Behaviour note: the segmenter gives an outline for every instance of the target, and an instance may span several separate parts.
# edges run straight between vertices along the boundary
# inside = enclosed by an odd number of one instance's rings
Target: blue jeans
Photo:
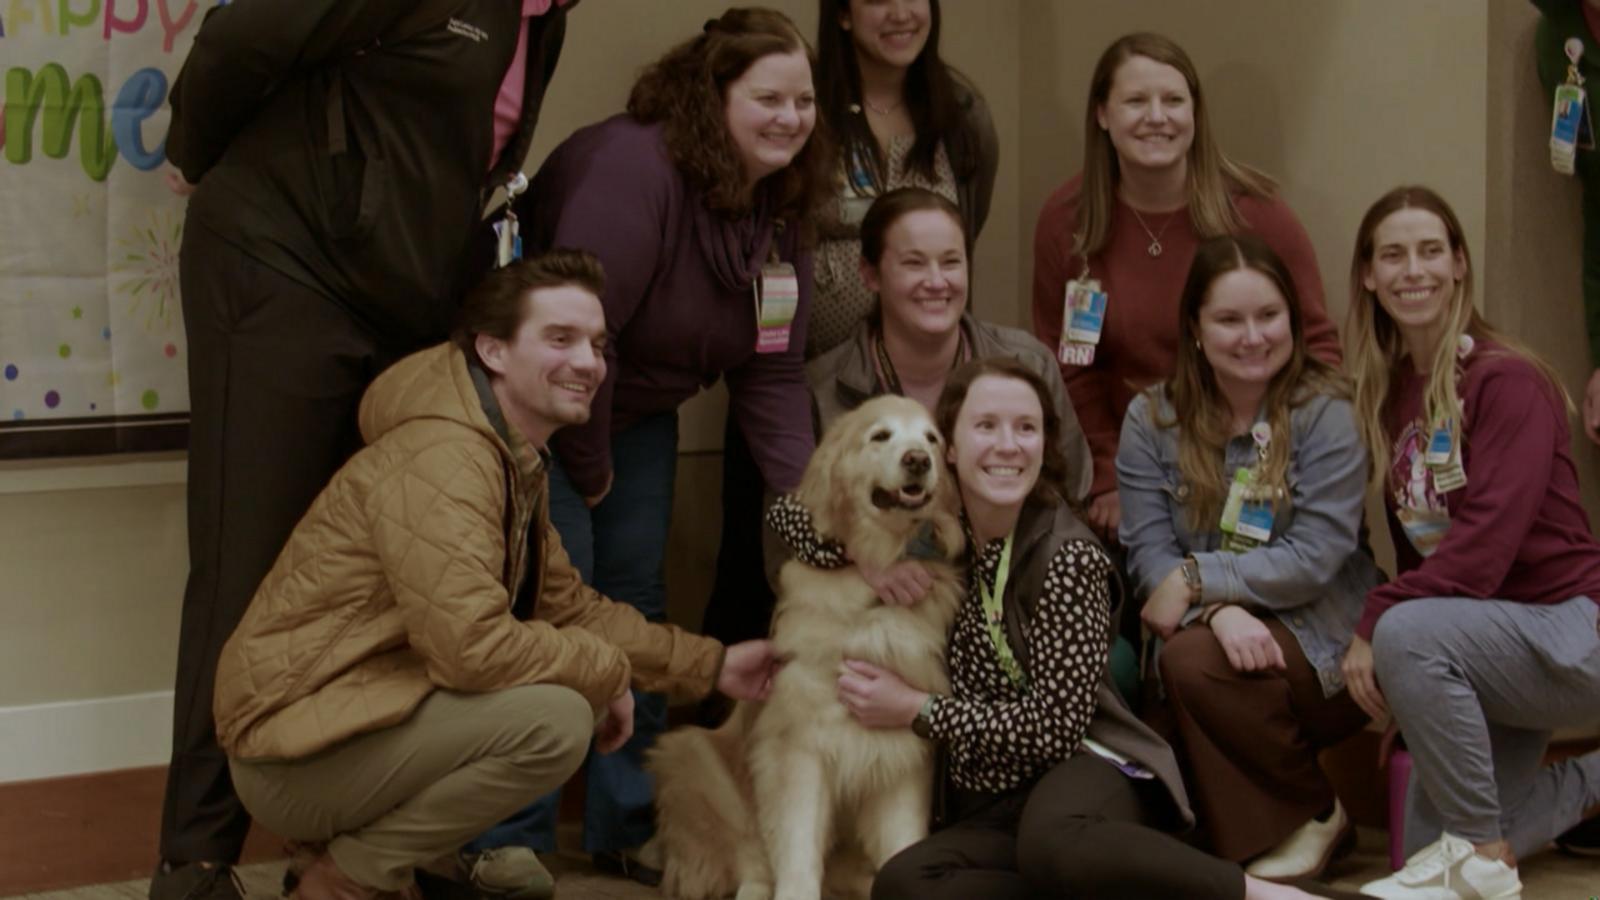
[[[610,492],[595,509],[588,509],[556,461],[550,467],[550,518],[579,574],[605,597],[634,606],[650,621],[664,621],[666,605],[664,570],[677,458],[678,424],[676,411],[645,418],[612,437],[614,481]],[[662,695],[635,691],[634,734],[622,749],[607,755],[588,753],[583,845],[586,852],[616,851],[639,846],[650,838],[654,830],[653,780],[642,768],[643,754],[666,725],[666,701]],[[560,798],[559,789],[509,818],[468,845],[472,851],[507,846],[526,846],[543,853],[556,849],[555,827]]]

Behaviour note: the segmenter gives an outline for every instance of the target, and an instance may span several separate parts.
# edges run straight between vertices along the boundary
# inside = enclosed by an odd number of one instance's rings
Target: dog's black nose
[[[923,450],[908,450],[902,458],[902,467],[915,476],[927,473],[931,466],[930,456]]]

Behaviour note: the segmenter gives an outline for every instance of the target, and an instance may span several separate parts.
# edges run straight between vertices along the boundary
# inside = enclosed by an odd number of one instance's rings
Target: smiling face
[[[1019,378],[985,373],[972,382],[953,424],[947,460],[956,473],[964,505],[971,512],[1019,509],[1038,481],[1044,457],[1046,440],[1043,407],[1033,387]]]
[[[577,286],[565,285],[533,289],[526,298],[527,316],[509,341],[480,333],[476,339],[477,353],[490,373],[491,386],[506,416],[530,442],[541,446],[558,427],[589,421],[591,401],[607,370],[603,354],[606,337],[604,312],[596,294]]]
[[[859,63],[901,70],[908,69],[925,48],[930,32],[931,12],[928,0],[851,0],[846,11],[840,15],[840,27],[850,33]]]
[[[737,151],[749,186],[788,166],[804,147],[816,124],[815,96],[810,64],[803,51],[769,54],[756,60],[739,77],[728,84],[724,96],[726,126]]]
[[[1207,291],[1199,312],[1196,331],[1204,355],[1224,393],[1237,389],[1254,390],[1265,386],[1289,362],[1293,349],[1293,338],[1287,301],[1274,281],[1264,273],[1247,267],[1230,270],[1215,279]]]
[[[1446,331],[1459,284],[1468,272],[1465,257],[1451,247],[1448,230],[1438,214],[1419,208],[1401,208],[1382,219],[1373,230],[1373,252],[1364,269],[1362,285],[1376,296],[1384,311],[1394,320],[1414,359],[1429,359],[1441,335]]]
[[[1156,171],[1170,171],[1174,166],[1185,167],[1195,130],[1193,100],[1188,82],[1178,68],[1135,54],[1129,57],[1116,69],[1107,98],[1097,109],[1098,125],[1106,131],[1115,150],[1121,167]]]
[[[917,209],[900,216],[884,232],[883,251],[876,267],[863,258],[860,273],[868,289],[880,297],[884,330],[908,338],[924,339],[950,336],[958,326],[967,300],[967,262],[965,241],[961,226],[941,209]]]

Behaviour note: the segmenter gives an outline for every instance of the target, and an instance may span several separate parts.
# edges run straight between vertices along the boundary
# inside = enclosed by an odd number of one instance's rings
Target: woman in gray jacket
[[[1213,238],[1200,246],[1182,294],[1176,374],[1172,380],[1135,398],[1124,421],[1116,463],[1123,510],[1120,532],[1136,594],[1146,597],[1142,620],[1165,640],[1158,660],[1176,736],[1188,762],[1193,798],[1218,856],[1248,864],[1249,874],[1277,880],[1316,876],[1354,831],[1317,762],[1317,752],[1361,728],[1367,719],[1346,691],[1338,663],[1348,645],[1366,592],[1381,578],[1360,534],[1367,464],[1342,378],[1308,352],[1293,280],[1277,255],[1257,237]]]

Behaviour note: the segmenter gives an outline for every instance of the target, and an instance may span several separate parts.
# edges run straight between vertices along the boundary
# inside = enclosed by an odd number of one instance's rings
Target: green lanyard
[[[1026,689],[1026,679],[1006,637],[1003,625],[1002,601],[1009,574],[1009,562],[1015,533],[1007,536],[998,565],[994,589],[990,590],[980,574],[977,580],[981,600],[989,633],[999,664],[1005,673],[1018,688]]]

